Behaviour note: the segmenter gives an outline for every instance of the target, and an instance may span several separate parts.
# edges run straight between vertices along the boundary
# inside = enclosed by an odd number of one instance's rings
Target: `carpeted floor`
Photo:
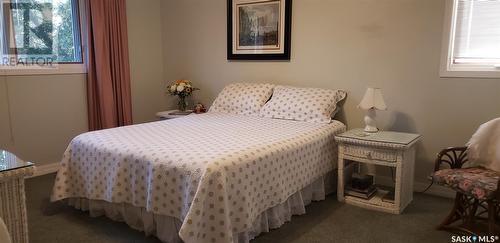
[[[278,242],[288,242],[297,243],[302,242],[379,242],[383,243],[396,242],[414,243],[429,242],[451,242],[451,234],[433,229],[446,215],[451,208],[452,200],[420,194],[415,194],[415,199],[402,215],[392,215],[363,209],[337,202],[335,196],[329,196],[326,201],[312,203],[307,209],[307,215],[294,216],[293,220],[279,229],[261,235],[251,243]],[[86,213],[64,206],[51,204],[48,201],[55,175],[48,175],[27,180],[27,200],[30,236],[30,243],[61,243],[65,242],[78,243],[109,242],[118,243],[160,242],[155,237],[145,237],[143,233],[129,228],[126,224],[112,221],[104,217],[92,218]]]

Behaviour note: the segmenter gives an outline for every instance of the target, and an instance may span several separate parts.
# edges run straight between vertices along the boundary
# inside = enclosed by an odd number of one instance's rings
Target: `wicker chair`
[[[496,226],[500,210],[499,206],[500,192],[496,191],[499,187],[500,173],[482,168],[464,168],[464,164],[468,163],[467,152],[467,147],[454,147],[445,149],[438,154],[435,164],[435,171],[432,177],[434,182],[451,188],[456,191],[456,195],[453,208],[450,213],[445,219],[437,228],[440,230],[446,230],[460,233],[473,234],[488,233],[492,235],[499,232]],[[480,219],[482,221],[487,220],[488,232],[482,232],[477,224]]]

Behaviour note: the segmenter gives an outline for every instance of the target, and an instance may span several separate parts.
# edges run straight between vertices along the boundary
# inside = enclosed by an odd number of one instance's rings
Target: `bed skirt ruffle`
[[[115,221],[125,222],[133,229],[145,232],[146,235],[154,235],[164,242],[173,243],[182,242],[178,234],[182,223],[179,219],[173,217],[155,214],[148,212],[145,208],[137,207],[124,203],[112,203],[104,201],[84,199],[82,198],[71,198],[66,200],[70,206],[83,211],[88,211],[91,217],[105,216]],[[293,215],[302,215],[306,213],[305,207],[313,201],[319,201],[324,200],[326,195],[336,190],[337,172],[331,172],[317,180],[291,196],[284,202],[265,211],[258,216],[249,230],[245,232],[238,233],[238,237],[234,237],[236,243],[246,243],[258,236],[260,233],[268,232],[272,229],[277,229],[290,220]]]

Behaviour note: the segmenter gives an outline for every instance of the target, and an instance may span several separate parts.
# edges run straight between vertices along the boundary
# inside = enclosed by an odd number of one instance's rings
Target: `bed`
[[[331,175],[336,167],[337,147],[334,140],[335,135],[345,131],[345,125],[335,120],[329,123],[314,123],[217,112],[210,112],[205,114],[191,115],[181,118],[86,133],[74,138],[65,152],[52,194],[52,201],[65,200],[77,208],[90,211],[92,216],[105,215],[115,220],[125,221],[132,227],[157,236],[164,242],[247,242],[260,233],[279,226],[290,219],[291,214],[305,214],[304,205],[313,200],[322,200],[332,184]]]

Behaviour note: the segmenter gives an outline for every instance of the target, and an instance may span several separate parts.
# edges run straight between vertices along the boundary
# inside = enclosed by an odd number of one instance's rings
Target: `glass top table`
[[[0,172],[2,172],[23,168],[33,166],[34,164],[30,162],[26,162],[22,160],[13,154],[7,151],[0,149]]]
[[[395,144],[408,145],[420,138],[420,135],[416,134],[386,131],[381,131],[374,133],[368,133],[361,129],[353,129],[344,133],[337,135],[339,137],[362,140],[373,142],[391,143]]]

